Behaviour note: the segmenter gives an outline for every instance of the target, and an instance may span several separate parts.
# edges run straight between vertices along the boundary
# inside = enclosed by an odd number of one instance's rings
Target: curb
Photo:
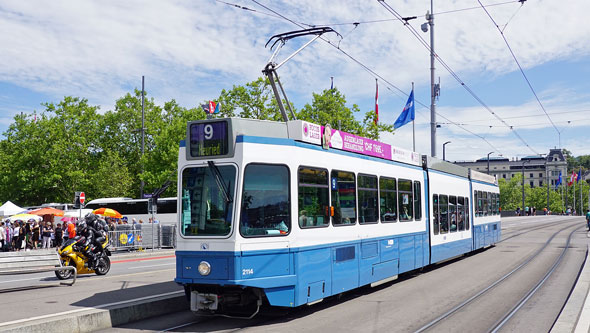
[[[588,332],[590,328],[590,299],[588,295],[590,287],[590,265],[588,262],[588,249],[590,249],[590,244],[586,251],[586,258],[584,262],[584,265],[573,290],[553,327],[550,332],[553,333]]]
[[[4,324],[0,324],[0,332],[18,333],[25,332],[68,332],[83,333],[106,329],[136,321],[148,318],[188,309],[189,305],[183,291],[179,291],[161,295],[151,296],[136,300],[103,305],[104,308],[93,308],[74,310],[69,312],[54,314],[17,322],[11,322]],[[71,314],[71,312],[76,312],[76,314]]]

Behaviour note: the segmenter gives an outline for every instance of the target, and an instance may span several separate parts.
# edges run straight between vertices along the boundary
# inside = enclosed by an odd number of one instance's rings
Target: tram
[[[186,140],[181,141],[178,162],[178,217],[175,282],[184,286],[192,310],[210,313],[243,313],[247,316],[255,315],[262,304],[281,307],[294,307],[321,302],[324,298],[367,285],[375,286],[396,279],[399,274],[453,258],[493,244],[500,239],[499,190],[494,177],[427,156],[301,120],[282,122],[229,118],[188,122]]]

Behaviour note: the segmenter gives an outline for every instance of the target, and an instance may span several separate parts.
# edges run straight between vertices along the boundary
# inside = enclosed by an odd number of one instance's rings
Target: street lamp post
[[[445,146],[450,143],[452,142],[450,141],[446,141],[448,142],[443,143],[443,160],[446,160],[445,150]]]
[[[525,208],[525,189],[524,172],[524,164],[530,162],[530,160],[526,160],[522,162],[522,208],[523,212]]]
[[[493,152],[489,152],[487,155],[487,173],[489,176],[490,172],[490,161],[489,159],[491,154],[495,153]]]

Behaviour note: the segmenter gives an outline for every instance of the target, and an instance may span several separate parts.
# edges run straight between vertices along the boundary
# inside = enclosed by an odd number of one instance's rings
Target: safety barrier
[[[133,250],[159,248],[166,247],[176,248],[176,227],[175,225],[143,224],[141,225],[117,225],[116,230],[114,231],[109,231],[109,237],[110,245],[113,250]]]

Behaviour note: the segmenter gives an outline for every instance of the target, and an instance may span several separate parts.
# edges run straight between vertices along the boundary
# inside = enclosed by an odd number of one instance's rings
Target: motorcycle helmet
[[[79,232],[86,230],[88,226],[86,222],[87,221],[81,220],[80,220],[77,225],[77,227],[76,227]]]

